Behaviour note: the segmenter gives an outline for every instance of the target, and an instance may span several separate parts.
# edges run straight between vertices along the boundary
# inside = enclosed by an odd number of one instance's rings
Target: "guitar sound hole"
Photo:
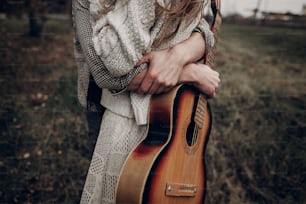
[[[193,146],[197,138],[195,137],[197,137],[195,126],[195,122],[192,121],[188,126],[186,134],[186,141],[188,145],[189,146]]]

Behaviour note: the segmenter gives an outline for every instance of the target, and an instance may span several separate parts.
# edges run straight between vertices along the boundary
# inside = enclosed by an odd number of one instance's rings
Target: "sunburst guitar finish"
[[[150,107],[149,124],[147,136],[131,153],[125,163],[121,172],[116,193],[116,203],[135,204],[197,204],[204,203],[206,182],[205,173],[205,165],[204,154],[211,127],[211,112],[205,96],[201,94],[192,86],[186,84],[175,87],[171,92],[166,94],[153,96]]]
[[[175,87],[169,93],[158,95],[153,95],[150,106],[149,124],[147,136],[129,155],[122,169],[117,186],[116,197],[116,203],[133,204],[197,204],[204,203],[206,186],[204,155],[211,127],[211,111],[205,96],[199,93],[197,89],[187,84],[183,84]],[[211,8],[214,15],[211,30],[214,34],[215,41],[217,43],[217,36],[222,20],[220,12],[221,0],[211,0]],[[216,47],[215,43],[213,49],[204,57],[204,63],[213,68]]]

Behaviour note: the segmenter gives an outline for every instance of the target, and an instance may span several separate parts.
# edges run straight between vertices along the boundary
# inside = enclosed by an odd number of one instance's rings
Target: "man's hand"
[[[190,83],[194,85],[201,92],[207,95],[208,97],[213,98],[216,94],[221,81],[219,73],[212,69],[207,65],[203,64],[189,64],[184,67],[184,68],[179,78],[178,84],[181,83]],[[128,90],[140,93],[139,88],[143,82],[144,79],[148,71],[148,69],[144,69],[144,70],[134,77],[128,87]],[[171,87],[167,89],[166,88],[161,92],[166,92],[170,90],[172,87]]]
[[[174,49],[168,49],[170,50],[154,51],[143,57],[138,64],[140,63],[147,62],[148,64],[148,69],[146,74],[140,86],[138,91],[142,93],[154,94],[159,93],[165,92],[173,87],[177,84],[182,70],[185,64],[179,54],[181,53],[176,53]]]
[[[134,92],[138,92],[139,94],[139,88],[141,85],[143,81],[148,69],[147,68],[143,70],[135,76],[129,84],[127,88],[127,90]]]
[[[148,67],[133,78],[133,79],[128,86],[128,90],[133,91],[144,94],[157,94],[169,91],[173,87],[177,84],[182,70],[184,66],[183,62],[179,56],[179,53],[175,53],[175,51],[171,49],[168,50],[154,51],[144,56],[135,66],[138,66],[144,63],[148,63]]]
[[[185,66],[198,60],[203,56],[205,49],[205,42],[202,34],[195,32],[186,40],[180,43],[169,49],[157,51],[153,51],[143,56],[141,60],[135,65],[138,66],[144,63],[148,64],[147,70],[140,73],[132,80],[128,87],[128,90],[135,91],[139,93],[148,94],[156,94],[166,92],[178,84],[183,70]]]

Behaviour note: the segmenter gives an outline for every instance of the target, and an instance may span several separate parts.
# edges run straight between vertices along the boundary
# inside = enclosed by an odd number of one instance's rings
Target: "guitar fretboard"
[[[206,56],[204,62],[206,64],[210,66],[210,67],[214,67],[214,64],[217,44],[218,40],[218,36],[220,29],[222,21],[222,18],[220,12],[220,1],[214,0],[216,1],[212,1],[212,11],[213,9],[214,18],[211,26],[211,30],[214,34],[214,38],[215,42],[214,45],[210,51]]]

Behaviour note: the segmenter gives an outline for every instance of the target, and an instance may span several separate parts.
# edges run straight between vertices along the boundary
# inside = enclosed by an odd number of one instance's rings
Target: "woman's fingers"
[[[217,89],[218,89],[220,82],[221,82],[219,73],[209,67],[210,66],[204,65],[196,65],[199,66],[197,70],[197,76],[196,80],[194,84],[201,92],[205,94],[209,97],[211,98],[215,97]]]

